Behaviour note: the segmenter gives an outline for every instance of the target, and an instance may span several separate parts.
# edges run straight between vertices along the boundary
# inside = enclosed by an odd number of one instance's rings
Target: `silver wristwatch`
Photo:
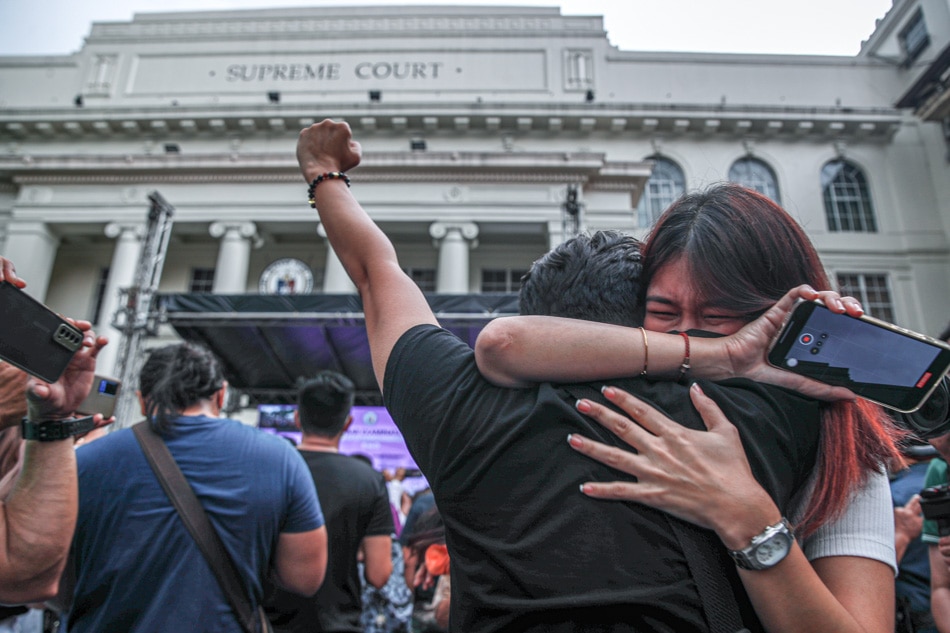
[[[740,550],[730,550],[729,553],[739,568],[750,570],[762,570],[767,569],[781,562],[791,550],[794,539],[792,532],[787,520],[783,517],[780,522],[767,527],[763,532],[753,537],[749,546]]]

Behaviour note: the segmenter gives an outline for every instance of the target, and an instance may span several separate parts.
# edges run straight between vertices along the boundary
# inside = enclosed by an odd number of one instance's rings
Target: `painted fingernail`
[[[601,388],[601,392],[606,398],[611,399],[615,397],[617,391],[612,387],[606,385]]]
[[[583,444],[583,440],[581,437],[574,434],[570,434],[567,436],[567,440],[570,446],[577,448],[580,448]]]
[[[575,405],[577,410],[583,413],[588,413],[592,410],[591,404],[588,400],[584,399],[576,401]]]
[[[699,394],[705,395],[702,389],[698,383],[694,382],[690,385],[690,389]]]

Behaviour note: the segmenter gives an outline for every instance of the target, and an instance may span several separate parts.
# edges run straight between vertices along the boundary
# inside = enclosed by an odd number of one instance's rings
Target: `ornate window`
[[[509,269],[482,269],[481,276],[481,292],[486,293],[516,293],[520,291],[521,278],[527,272],[522,269]]]
[[[638,224],[643,227],[652,226],[665,209],[685,192],[685,177],[681,168],[675,163],[668,159],[658,156],[653,156],[646,159],[654,163],[653,170],[638,204]]]
[[[205,292],[203,293],[212,292],[215,273],[215,268],[193,268],[191,272],[191,278],[189,284],[189,292],[194,293]]]
[[[753,157],[745,157],[736,161],[729,170],[728,179],[747,188],[752,189],[768,197],[777,203],[781,204],[778,187],[777,180],[773,171],[765,162]]]
[[[860,301],[867,314],[876,318],[893,323],[895,321],[894,310],[888,283],[887,275],[881,274],[838,273],[836,277],[841,295],[852,296]]]
[[[877,228],[869,191],[864,173],[856,166],[844,160],[835,160],[826,164],[821,170],[821,183],[829,231],[877,232]]]
[[[898,38],[901,48],[904,53],[904,64],[909,65],[917,59],[930,43],[930,39],[922,10],[918,8],[916,12],[910,19],[900,32]]]

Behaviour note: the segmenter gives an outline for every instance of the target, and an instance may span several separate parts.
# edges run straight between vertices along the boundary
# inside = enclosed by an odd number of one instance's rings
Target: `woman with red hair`
[[[790,513],[798,543],[781,562],[765,570],[740,570],[740,577],[765,628],[772,633],[808,631],[883,633],[893,630],[895,556],[891,508],[885,467],[903,463],[896,445],[900,433],[877,406],[862,400],[830,402],[822,405],[821,448],[811,485]],[[811,285],[835,311],[861,314],[855,299],[837,297],[814,248],[799,225],[783,209],[761,194],[734,184],[725,184],[679,198],[658,220],[644,247],[643,287],[644,329],[659,332],[701,331],[732,335],[767,311],[793,288]],[[696,385],[690,395],[707,424],[708,433],[681,428],[630,394],[607,387],[604,396],[631,414],[639,426],[600,405],[583,399],[577,406],[619,435],[636,449],[636,453],[608,447],[573,434],[569,440],[574,449],[637,477],[635,482],[583,483],[582,493],[605,499],[623,499],[644,503],[715,531],[729,550],[742,550],[767,526],[777,525],[783,514],[753,477],[735,429]],[[479,364],[494,381],[502,372],[510,383],[604,379],[642,373],[638,361],[646,369],[647,334],[578,320],[568,328],[552,320],[548,330],[543,317],[531,317],[530,327],[520,327],[514,319],[497,319],[476,347]],[[642,341],[644,351],[631,362],[630,341]],[[570,350],[570,363],[551,361],[559,350]],[[679,378],[688,380],[688,349]]]

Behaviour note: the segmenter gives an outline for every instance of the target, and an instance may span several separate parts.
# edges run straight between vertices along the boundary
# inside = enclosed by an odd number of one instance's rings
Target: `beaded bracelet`
[[[685,344],[684,358],[680,366],[680,372],[678,378],[678,380],[684,377],[690,368],[690,343],[688,335],[684,332],[680,332],[679,335],[683,337]]]
[[[316,188],[322,181],[332,179],[338,179],[343,181],[347,187],[350,187],[350,178],[343,172],[327,172],[317,176],[310,184],[308,188],[308,201],[311,207],[312,208],[316,208],[316,204],[314,194]]]

